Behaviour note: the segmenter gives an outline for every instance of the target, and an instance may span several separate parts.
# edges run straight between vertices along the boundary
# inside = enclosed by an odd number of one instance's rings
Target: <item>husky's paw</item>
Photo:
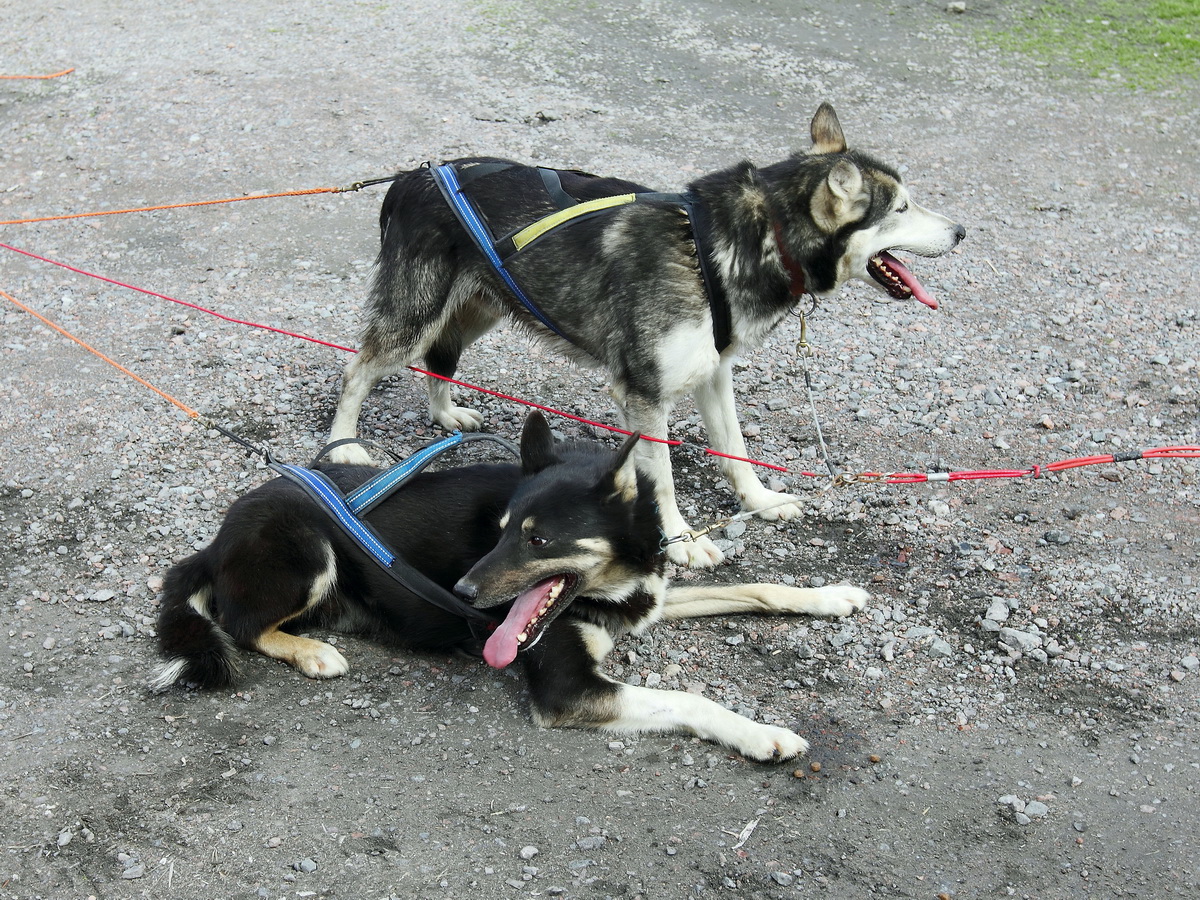
[[[439,426],[450,432],[459,431],[467,432],[476,431],[480,428],[483,422],[483,416],[475,410],[459,406],[449,405],[443,409],[431,410],[431,418]]]
[[[754,723],[747,721],[747,734],[735,744],[735,748],[745,757],[761,762],[782,762],[804,754],[809,748],[808,742],[797,734],[785,728]]]
[[[308,677],[316,679],[329,679],[342,676],[349,671],[349,664],[343,655],[334,647],[322,641],[310,641],[311,646],[306,646],[302,654],[297,654],[294,663],[297,669]]]
[[[839,617],[849,616],[863,608],[866,604],[870,596],[868,592],[855,586],[842,584],[822,587],[814,589],[819,595],[811,609],[811,614]]]
[[[328,453],[329,461],[340,464],[361,465],[372,465],[373,461],[368,451],[361,443],[350,443],[339,446]]]
[[[745,492],[741,497],[741,506],[744,511],[750,512],[767,521],[786,521],[801,515],[800,498],[759,487],[759,490]]]
[[[721,550],[707,537],[700,537],[693,541],[681,541],[668,545],[667,554],[669,561],[675,564],[692,568],[706,568],[718,565],[723,561],[724,556]]]

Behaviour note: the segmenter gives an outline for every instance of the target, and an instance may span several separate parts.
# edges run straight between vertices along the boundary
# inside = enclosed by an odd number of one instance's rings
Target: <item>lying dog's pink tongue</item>
[[[938,303],[924,288],[913,273],[903,264],[888,252],[884,251],[878,255],[885,268],[908,289],[913,297],[932,309],[938,309]]]
[[[487,640],[483,650],[483,656],[487,664],[495,668],[503,668],[513,662],[523,644],[527,644],[536,636],[534,629],[542,615],[552,606],[557,593],[552,591],[563,583],[562,576],[556,576],[540,582],[516,598],[507,616]]]

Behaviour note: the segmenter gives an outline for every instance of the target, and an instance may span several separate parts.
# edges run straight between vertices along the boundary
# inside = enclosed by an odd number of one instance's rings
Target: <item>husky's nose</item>
[[[956,245],[961,242],[966,236],[966,230],[962,225],[956,224],[953,234],[955,246]]]
[[[460,597],[468,601],[474,601],[478,595],[478,589],[477,585],[463,578],[456,583],[453,589],[454,593]]]

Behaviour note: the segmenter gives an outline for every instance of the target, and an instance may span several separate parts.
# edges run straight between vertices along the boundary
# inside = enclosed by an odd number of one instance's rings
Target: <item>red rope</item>
[[[1022,470],[985,470],[942,473],[891,473],[865,472],[849,476],[839,476],[844,483],[910,484],[1008,478],[1039,477],[1043,471],[1056,472],[1085,466],[1143,459],[1200,458],[1200,445],[1183,445],[1171,447],[1157,447],[1118,457],[1112,454],[1083,457],[1058,461]],[[205,307],[122,282],[0,242],[0,248],[120,287],[168,301],[231,323],[277,333],[341,351],[354,353],[355,349],[302,334],[250,321],[233,318]],[[408,366],[411,371],[471,390],[540,410],[584,424],[629,436],[629,431],[518,397],[431,372],[415,366]],[[810,477],[825,477],[821,473],[793,472],[785,466],[719,452],[709,448],[697,448],[709,455],[740,461],[786,473]],[[675,447],[684,446],[684,441],[642,435],[643,439]]]
[[[358,352],[353,349],[294,332],[254,322],[233,318],[207,308],[163,294],[125,283],[9,245],[0,243],[0,247],[55,266],[123,288],[164,300],[201,312],[231,323],[265,330],[311,342],[346,352]]]

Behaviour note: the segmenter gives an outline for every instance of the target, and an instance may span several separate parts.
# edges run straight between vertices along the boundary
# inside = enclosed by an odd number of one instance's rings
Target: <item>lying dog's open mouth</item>
[[[495,668],[504,668],[514,660],[519,652],[530,648],[539,640],[548,625],[570,602],[577,579],[574,575],[563,573],[542,580],[516,597],[504,620],[498,625],[484,646],[483,656],[487,664]]]
[[[867,272],[893,297],[897,299],[915,298],[932,309],[938,309],[938,303],[925,289],[909,269],[887,251],[882,251],[868,260]]]

